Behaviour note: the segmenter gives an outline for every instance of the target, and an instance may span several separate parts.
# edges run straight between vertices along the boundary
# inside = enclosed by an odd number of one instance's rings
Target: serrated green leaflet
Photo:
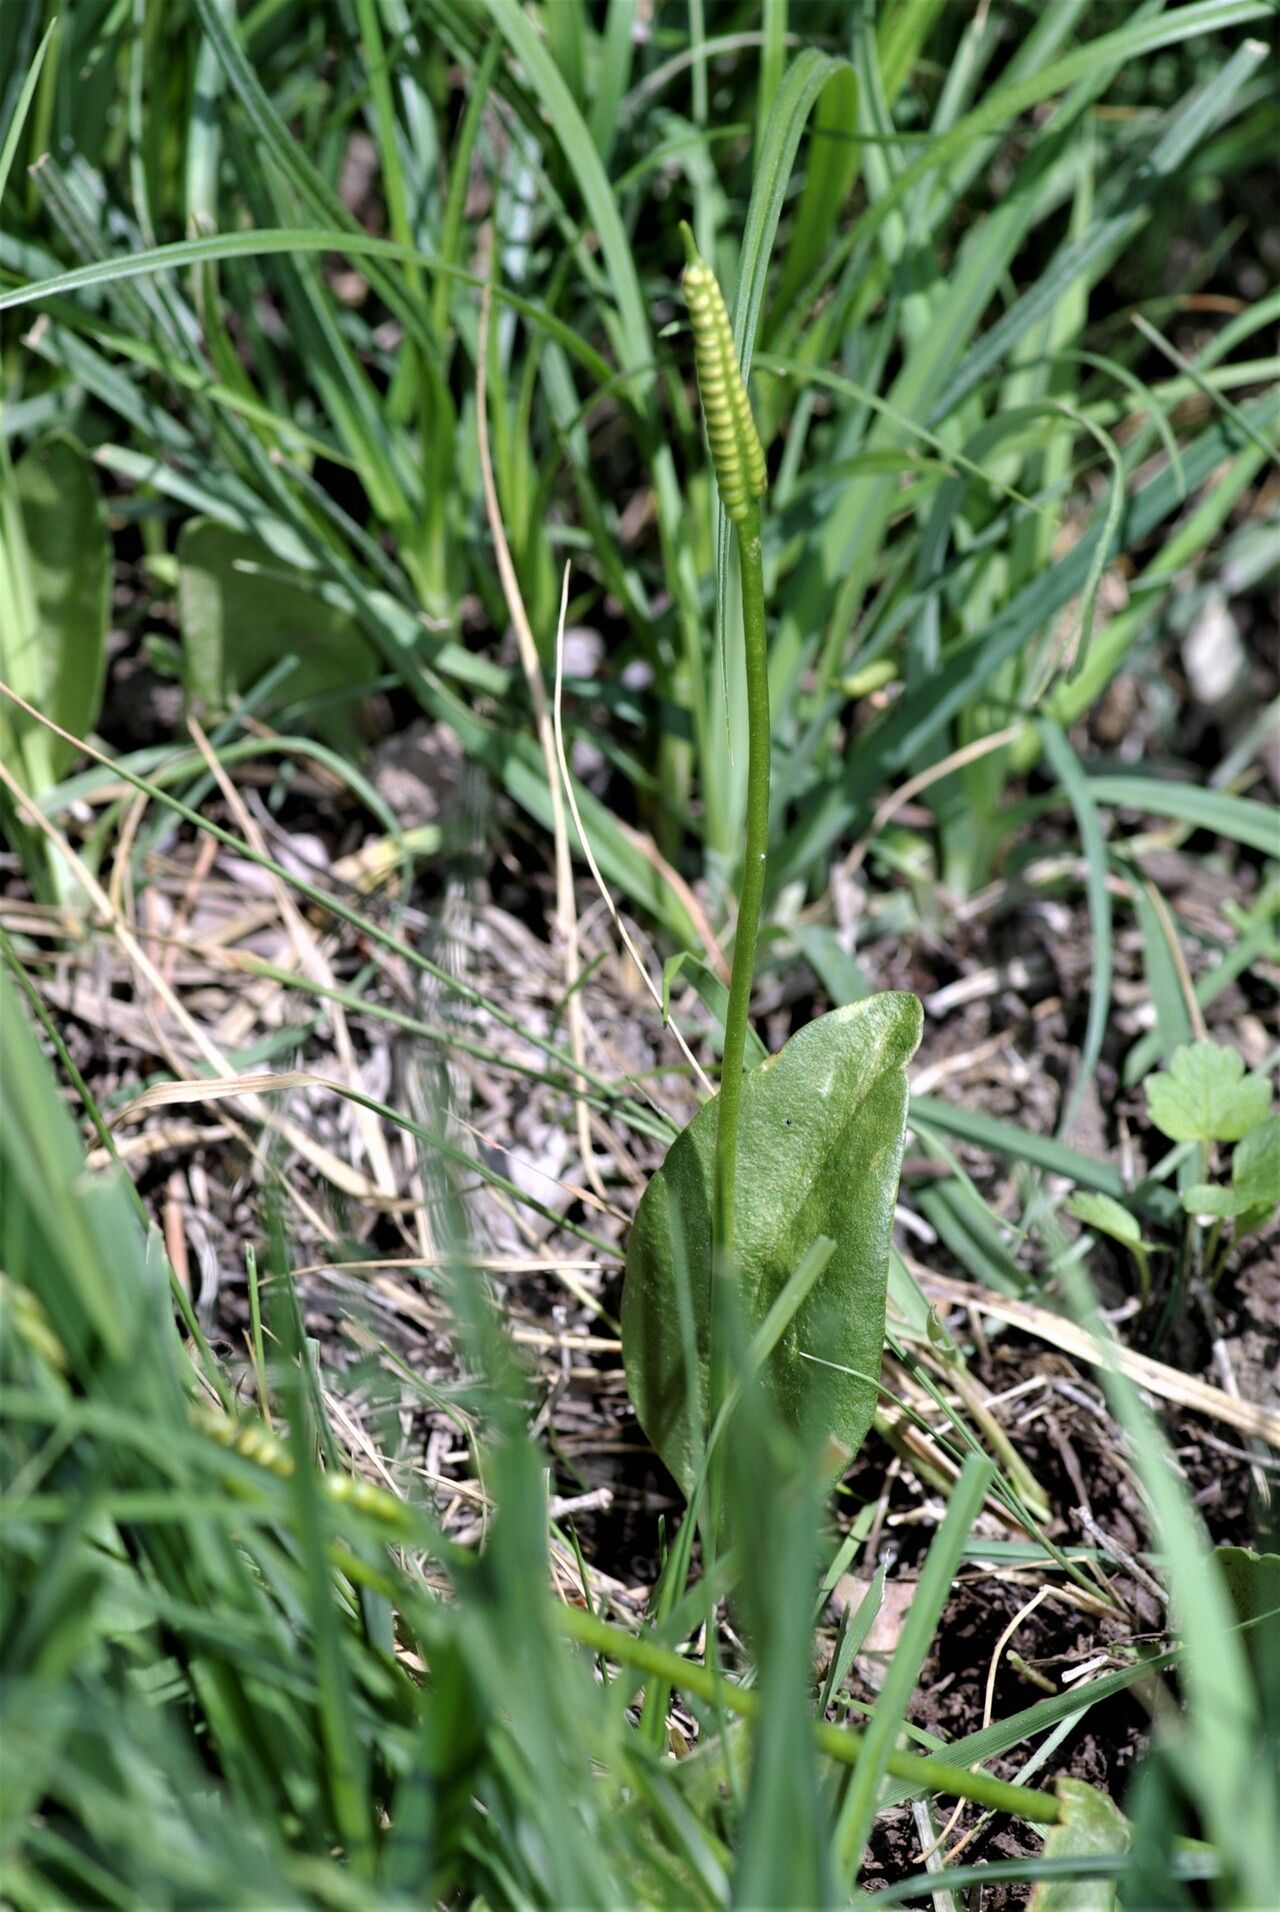
[[[1280,1114],[1273,1114],[1243,1138],[1233,1157],[1233,1184],[1254,1205],[1280,1205]]]
[[[742,1083],[740,1171],[733,1253],[746,1332],[754,1331],[818,1234],[836,1243],[831,1262],[782,1335],[763,1371],[766,1388],[788,1423],[807,1437],[831,1437],[852,1454],[864,1438],[874,1411],[882,1346],[890,1236],[905,1130],[908,1062],[919,1041],[923,1014],[915,997],[890,992],[835,1011],[809,1025]],[[630,1393],[649,1439],[686,1493],[691,1492],[707,1427],[715,1104],[707,1104],[677,1139],[641,1201],[630,1241],[622,1313],[624,1360]],[[696,1373],[686,1374],[681,1318],[686,1308],[694,1329]]]
[[[1182,1047],[1173,1055],[1168,1072],[1152,1076],[1145,1085],[1150,1119],[1162,1133],[1175,1142],[1194,1141],[1204,1143],[1239,1140],[1266,1119],[1271,1099],[1271,1086],[1261,1074],[1246,1075],[1243,1058],[1235,1051],[1207,1039]]]

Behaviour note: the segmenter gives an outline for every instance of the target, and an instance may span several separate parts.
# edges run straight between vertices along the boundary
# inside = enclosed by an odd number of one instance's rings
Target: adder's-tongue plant
[[[740,570],[748,718],[746,835],[719,1094],[677,1138],[639,1203],[628,1249],[622,1316],[624,1362],[632,1401],[649,1438],[688,1496],[713,1475],[707,1464],[729,1418],[740,1375],[728,1373],[730,1352],[760,1379],[778,1417],[829,1476],[860,1446],[873,1417],[883,1341],[890,1238],[908,1107],[905,1067],[919,1040],[922,1011],[914,997],[889,993],[835,1009],[795,1034],[780,1053],[745,1071],[748,1018],[764,885],[770,802],[770,727],[761,532],[766,467],[720,286],[682,226],[688,262],[684,276],[698,380],[717,486],[734,533]]]

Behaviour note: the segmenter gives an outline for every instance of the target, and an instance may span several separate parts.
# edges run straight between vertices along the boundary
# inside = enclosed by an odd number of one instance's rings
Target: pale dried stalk
[[[1036,1305],[937,1275],[911,1257],[903,1257],[931,1299],[979,1308],[984,1314],[1030,1334],[1096,1367],[1113,1366],[1144,1390],[1209,1417],[1280,1450],[1280,1413],[1234,1397],[1209,1383],[1114,1342],[1104,1342],[1075,1323]]]
[[[959,748],[929,768],[908,779],[877,806],[868,830],[853,847],[841,866],[841,873],[847,880],[859,870],[873,842],[887,823],[916,796],[942,778],[1003,746],[1013,743],[1022,736],[1026,728],[1025,722],[1020,721]]]
[[[554,737],[560,778],[589,869],[616,930],[644,985],[661,1015],[662,998],[605,884],[580,815],[564,742],[562,718],[563,670],[563,642],[570,571],[566,562],[562,583],[561,602],[556,641],[553,716]],[[713,1094],[712,1085],[677,1025],[673,1021],[669,1024],[681,1050],[705,1093]]]
[[[584,1175],[601,1201],[607,1200],[591,1142],[585,1071],[585,1030],[580,989],[581,969],[572,863],[551,723],[539,654],[521,594],[505,531],[492,468],[487,415],[487,361],[491,300],[491,290],[486,284],[482,297],[476,356],[476,395],[478,448],[485,502],[502,588],[511,621],[545,765],[552,808],[556,891],[556,930],[564,955],[567,1024],[571,1054],[578,1070],[578,1095],[575,1099],[576,1127]]]

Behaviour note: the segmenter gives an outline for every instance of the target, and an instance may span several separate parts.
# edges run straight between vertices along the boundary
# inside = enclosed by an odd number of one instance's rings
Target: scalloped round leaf
[[[1150,1077],[1145,1086],[1149,1117],[1157,1129],[1172,1141],[1209,1143],[1241,1140],[1267,1118],[1273,1092],[1265,1076],[1245,1073],[1245,1062],[1236,1050],[1209,1040],[1201,1040],[1175,1050],[1167,1072]]]
[[[920,1040],[923,1012],[914,996],[888,992],[839,1009],[808,1025],[743,1080],[734,1250],[746,1333],[754,1333],[805,1254],[825,1234],[835,1245],[829,1261],[767,1358],[761,1378],[786,1423],[806,1435],[826,1437],[851,1454],[862,1444],[874,1413],[883,1340],[890,1239],[905,1134],[908,1062]],[[650,1441],[686,1494],[691,1491],[708,1424],[711,1234],[717,1109],[713,1098],[677,1138],[639,1204],[628,1250],[622,1313],[623,1356],[631,1399]],[[695,1371],[686,1371],[686,1340]]]

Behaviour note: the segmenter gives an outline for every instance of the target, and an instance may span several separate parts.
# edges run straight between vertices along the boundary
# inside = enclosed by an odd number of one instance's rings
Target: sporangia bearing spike
[[[717,483],[725,511],[735,524],[742,524],[767,487],[766,463],[733,342],[732,329],[724,298],[714,274],[699,255],[688,226],[681,223],[688,263],[683,276],[683,288],[692,323],[697,377]]]

